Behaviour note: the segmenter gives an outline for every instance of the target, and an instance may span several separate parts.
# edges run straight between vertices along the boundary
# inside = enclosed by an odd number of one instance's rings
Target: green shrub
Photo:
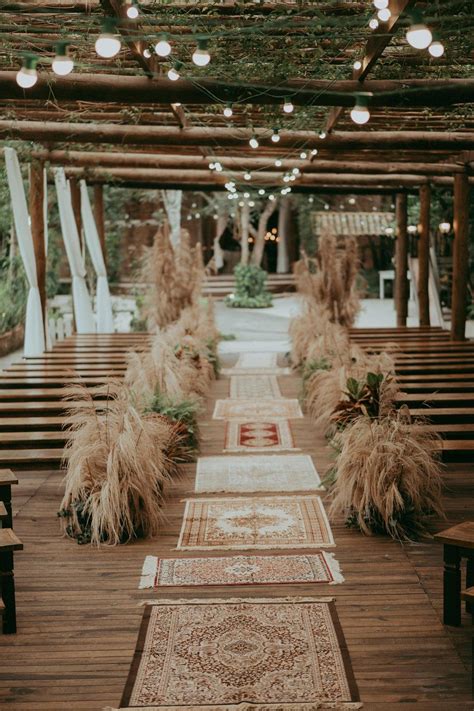
[[[226,297],[225,302],[227,306],[239,308],[266,308],[272,306],[272,295],[267,291],[266,284],[267,273],[260,267],[256,265],[250,265],[238,264],[234,271],[236,282],[236,287],[235,294]]]
[[[20,258],[15,258],[13,266],[9,269],[7,264],[3,263],[0,267],[0,335],[9,331],[19,324],[24,322],[28,292],[28,288],[25,275],[21,263]]]
[[[157,391],[147,411],[155,412],[165,417],[177,426],[178,432],[181,436],[181,447],[180,458],[185,461],[192,461],[195,455],[199,450],[199,437],[198,416],[200,409],[199,401],[191,400],[186,400],[179,402],[173,400]]]

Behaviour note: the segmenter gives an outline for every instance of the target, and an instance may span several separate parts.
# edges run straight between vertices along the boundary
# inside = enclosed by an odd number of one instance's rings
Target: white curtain
[[[182,194],[182,190],[162,190],[162,196],[170,228],[170,240],[174,248],[176,248],[180,242],[181,224],[181,214]]]
[[[223,214],[219,214],[216,225],[216,233],[213,246],[214,248],[214,253],[215,265],[217,270],[221,269],[224,265],[224,260],[223,251],[220,245],[219,241],[226,228],[228,219],[227,213]]]
[[[77,333],[90,333],[96,331],[90,296],[85,279],[86,273],[84,261],[81,252],[80,241],[72,207],[70,191],[63,168],[57,168],[55,172],[55,182],[58,201],[61,229],[72,277],[72,290],[74,313]]]
[[[19,248],[29,285],[29,291],[26,310],[24,347],[24,357],[32,357],[42,355],[45,349],[45,337],[44,322],[40,294],[38,286],[36,262],[27,203],[17,155],[14,149],[7,147],[4,150],[8,182],[11,198],[15,227]]]
[[[110,333],[114,332],[112,305],[109,289],[105,264],[99,237],[89,198],[86,182],[82,180],[80,181],[81,203],[81,213],[86,244],[97,276],[96,297],[96,309],[97,331],[100,333]]]

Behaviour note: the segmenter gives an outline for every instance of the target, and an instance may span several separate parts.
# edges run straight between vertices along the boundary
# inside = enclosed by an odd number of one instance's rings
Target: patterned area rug
[[[273,497],[194,499],[187,500],[182,527],[177,548],[185,550],[237,550],[311,548],[330,547],[335,545],[331,529],[320,498],[316,496]]]
[[[296,450],[289,421],[283,420],[280,421],[256,422],[243,421],[245,422],[229,421],[226,426],[225,443],[225,452],[262,452]]]
[[[139,585],[140,589],[167,586],[197,586],[314,583],[324,583],[333,584],[342,583],[344,579],[337,561],[332,554],[325,551],[320,551],[314,554],[305,554],[270,556],[243,556],[200,558],[161,559],[155,556],[146,556]]]
[[[281,398],[282,396],[276,377],[272,375],[244,375],[231,377],[230,382],[230,398],[256,398],[260,399],[277,398]]]
[[[309,455],[304,454],[290,455],[285,455],[228,456],[198,457],[195,486],[195,493],[210,493],[229,492],[233,493],[303,491],[314,491],[323,488],[318,474]]]
[[[220,370],[221,375],[226,376],[251,375],[270,375],[281,376],[293,374],[293,370],[289,367],[263,368],[240,368],[234,367],[232,368],[224,368]]]
[[[333,602],[327,598],[288,598],[264,599],[162,600],[149,605],[145,609],[135,654],[122,700],[122,707],[173,709],[231,708],[240,703],[253,704],[262,709],[281,709],[283,704],[289,704],[289,709],[320,709],[319,703],[335,704],[334,708],[351,708],[358,697],[345,642]]]
[[[299,403],[297,399],[280,399],[274,398],[257,402],[252,399],[238,399],[234,400],[230,399],[216,400],[213,419],[236,419],[241,420],[246,419],[254,421],[262,420],[283,419],[289,420],[303,417]]]
[[[236,368],[244,369],[251,368],[277,368],[277,358],[278,354],[273,352],[249,352],[247,353],[241,353],[235,365]]]

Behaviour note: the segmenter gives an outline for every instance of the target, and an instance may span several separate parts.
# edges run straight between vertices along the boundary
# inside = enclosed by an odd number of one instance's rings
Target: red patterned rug
[[[241,422],[235,421],[230,421],[226,423],[225,446],[225,452],[258,452],[287,451],[296,450],[290,424],[288,421],[284,420],[274,421]]]

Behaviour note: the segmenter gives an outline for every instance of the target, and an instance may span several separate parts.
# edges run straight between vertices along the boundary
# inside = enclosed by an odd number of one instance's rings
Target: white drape
[[[14,149],[6,147],[4,151],[9,189],[11,198],[15,227],[19,248],[29,285],[29,291],[26,310],[24,347],[24,357],[40,356],[45,349],[44,322],[40,294],[38,286],[36,263],[28,210],[24,187],[17,155]]]
[[[81,203],[81,213],[86,244],[97,276],[96,297],[96,311],[97,331],[100,333],[110,333],[114,332],[112,305],[109,289],[105,264],[99,237],[89,198],[86,182],[82,180],[80,181]]]
[[[182,194],[182,190],[162,190],[162,196],[170,228],[170,240],[174,248],[178,246],[180,241],[181,225],[181,214]]]
[[[84,261],[81,252],[80,241],[72,207],[70,191],[63,169],[59,168],[55,170],[55,180],[62,234],[72,278],[72,290],[74,313],[77,333],[90,333],[96,331],[90,296],[85,279],[86,273]]]
[[[214,255],[216,270],[221,269],[224,265],[224,260],[223,251],[220,245],[219,241],[226,228],[228,218],[227,214],[220,214],[217,221],[216,226],[216,233],[213,246],[214,248]]]

